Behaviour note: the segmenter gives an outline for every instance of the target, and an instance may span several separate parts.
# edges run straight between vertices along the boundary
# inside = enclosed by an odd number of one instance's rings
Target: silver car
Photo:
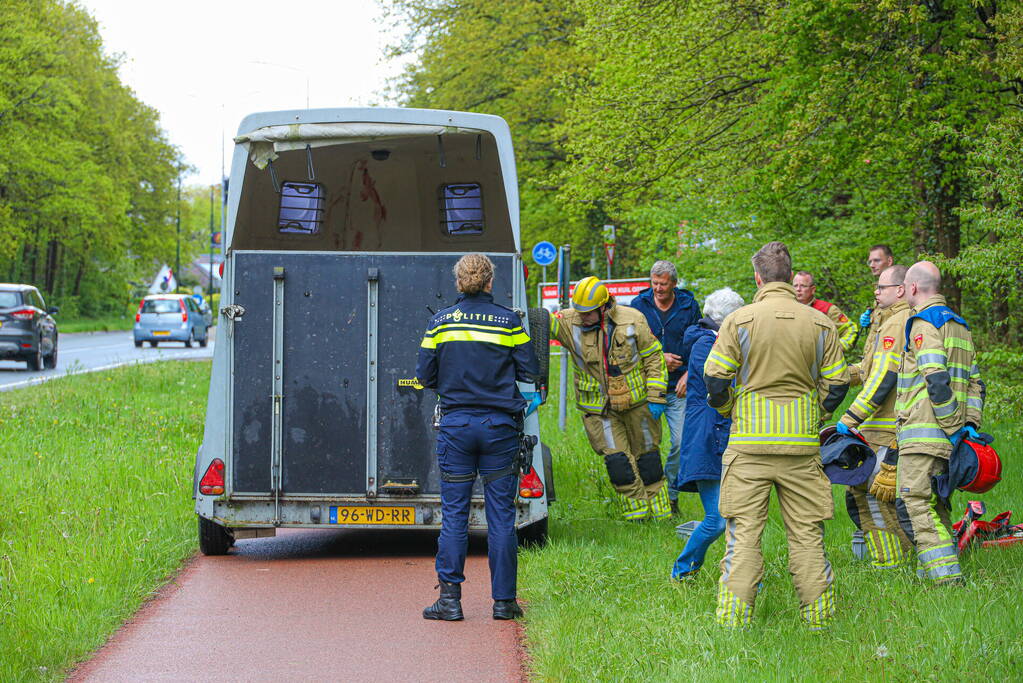
[[[134,345],[139,348],[147,341],[151,347],[156,347],[158,343],[170,341],[183,342],[186,347],[191,347],[195,341],[203,348],[207,345],[212,316],[208,308],[203,310],[193,297],[179,294],[160,294],[147,296],[140,302],[134,327]]]

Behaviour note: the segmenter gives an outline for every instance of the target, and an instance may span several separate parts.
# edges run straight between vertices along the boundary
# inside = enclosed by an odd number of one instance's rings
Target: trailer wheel
[[[532,345],[538,361],[540,382],[545,386],[549,385],[550,326],[550,314],[545,308],[528,308],[529,333]]]
[[[517,530],[518,544],[524,547],[541,547],[547,544],[548,536],[548,517],[543,518]]]
[[[543,468],[543,477],[548,503],[557,501],[556,495],[551,448],[545,443],[541,442],[541,448]]]
[[[206,556],[226,554],[234,542],[233,536],[225,527],[198,515],[198,529],[200,550]]]

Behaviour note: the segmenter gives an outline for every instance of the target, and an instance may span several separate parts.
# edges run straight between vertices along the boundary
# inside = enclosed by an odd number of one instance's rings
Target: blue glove
[[[859,323],[860,327],[864,328],[868,328],[870,325],[870,320],[872,309],[867,308],[864,312],[859,319]]]
[[[648,403],[649,409],[655,420],[659,420],[663,414],[665,410],[665,404],[653,403]]]
[[[848,426],[841,422],[836,423],[836,429],[837,433],[842,434],[848,436],[853,436],[852,432]]]
[[[954,450],[965,436],[972,440],[976,440],[979,435],[974,426],[967,424],[952,435],[950,438]]]
[[[523,397],[530,401],[525,411],[525,416],[527,417],[537,410],[542,403],[542,398],[540,392],[523,392]]]

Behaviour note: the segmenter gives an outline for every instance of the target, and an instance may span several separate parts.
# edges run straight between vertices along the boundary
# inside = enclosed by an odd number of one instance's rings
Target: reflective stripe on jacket
[[[869,443],[884,446],[890,445],[895,434],[896,422],[895,406],[897,395],[897,381],[905,340],[905,323],[910,314],[910,308],[906,302],[901,300],[886,309],[882,309],[886,314],[875,338],[876,345],[869,358],[865,356],[861,368],[865,365],[870,368],[869,372],[862,375],[863,388],[840,421],[848,426],[859,428]]]
[[[863,383],[870,373],[874,354],[878,344],[878,336],[880,329],[892,314],[894,306],[886,308],[875,307],[871,313],[871,322],[867,332],[860,363],[854,365],[850,365],[851,385],[855,386]]]
[[[789,283],[771,282],[760,288],[751,304],[738,309],[725,319],[704,368],[705,378],[735,379],[735,389],[729,388],[727,401],[716,409],[733,420],[728,447],[738,452],[810,455],[820,452],[818,432],[821,420],[826,413],[822,401],[832,387],[847,387],[850,378],[834,324],[825,314],[797,302],[794,289]]]
[[[975,362],[975,349],[969,328],[952,319],[938,327],[920,317],[910,317],[907,344],[898,378],[898,395],[896,407],[898,414],[898,438],[900,453],[916,453],[948,458],[952,451],[949,437],[967,423],[980,427],[984,392],[979,371]],[[921,313],[932,307],[947,307],[944,296],[936,295],[929,298],[916,310]]]
[[[605,313],[604,325],[587,330],[581,325],[579,312],[569,307],[551,315],[550,337],[563,345],[569,352],[575,366],[574,378],[577,408],[587,413],[601,414],[607,404],[607,365],[615,365],[625,377],[629,389],[630,407],[648,401],[664,404],[667,387],[667,371],[660,343],[650,330],[644,315],[635,309],[614,303]],[[611,343],[607,343],[606,335],[608,327],[613,327]]]
[[[533,382],[538,371],[538,364],[530,339],[522,327],[520,317],[510,309],[494,303],[491,294],[482,293],[461,296],[455,305],[442,310],[432,317],[420,345],[416,374],[419,383],[424,387],[436,389],[443,407],[449,409],[461,407],[492,408],[513,414],[521,412],[527,405],[517,387],[516,381]]]

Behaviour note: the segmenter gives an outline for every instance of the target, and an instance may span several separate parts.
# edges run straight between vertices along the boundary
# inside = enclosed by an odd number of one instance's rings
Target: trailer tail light
[[[204,495],[220,495],[224,493],[224,462],[218,458],[215,458],[208,467],[200,482],[199,487],[200,493]]]
[[[182,315],[182,322],[187,324],[188,319],[188,315],[185,304],[184,299],[179,299],[179,304]]]
[[[10,313],[10,315],[17,319],[22,320],[32,320],[35,314],[34,310],[30,309],[22,309]]]
[[[225,265],[223,261],[219,264],[219,276],[222,280],[223,276],[224,270]]]
[[[544,496],[544,487],[535,469],[531,467],[528,473],[520,477],[519,490],[520,497],[525,498],[538,498]]]

